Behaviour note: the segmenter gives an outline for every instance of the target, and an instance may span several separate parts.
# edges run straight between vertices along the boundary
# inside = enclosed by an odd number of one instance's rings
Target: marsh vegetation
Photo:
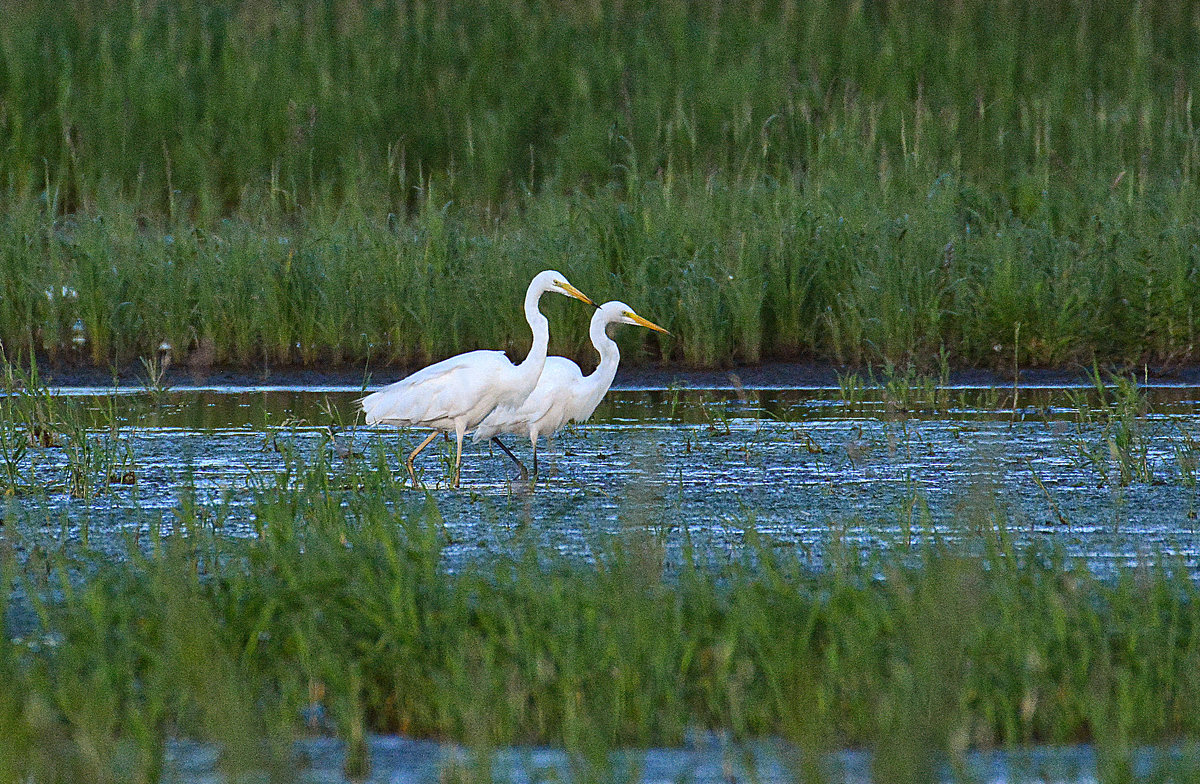
[[[413,435],[360,428],[338,414],[355,394],[236,398],[163,390],[86,400],[53,395],[16,369],[10,373],[0,442],[26,446],[10,453],[0,562],[7,586],[0,705],[4,779],[157,781],[179,753],[178,738],[205,742],[225,775],[294,775],[296,738],[334,736],[345,742],[347,775],[368,766],[372,732],[457,742],[477,755],[528,743],[562,748],[597,780],[625,780],[609,751],[678,746],[713,731],[739,744],[774,738],[799,751],[794,777],[825,775],[813,761],[841,748],[867,748],[877,780],[926,781],[945,765],[965,775],[969,751],[1092,743],[1102,777],[1118,779],[1132,769],[1135,750],[1193,736],[1199,708],[1195,523],[1196,405],[1114,377],[1068,393],[1025,391],[1016,406],[1006,390],[958,390],[930,381],[844,379],[841,395],[696,392],[617,393],[593,423],[562,435],[554,475],[531,496],[512,483],[505,458],[478,450],[467,456],[463,491],[445,489],[452,453],[425,469],[429,492],[411,490],[400,462]],[[453,768],[448,775],[488,778],[484,763]]]
[[[336,739],[346,777],[364,777],[380,734],[465,746],[475,761],[429,770],[442,781],[493,780],[493,752],[539,744],[565,751],[577,781],[635,780],[638,753],[714,738],[790,748],[785,779],[823,780],[825,753],[862,748],[876,781],[971,779],[970,754],[1055,743],[1093,750],[1098,778],[1196,778],[1200,707],[1200,412],[1194,391],[1147,390],[1149,368],[1195,364],[1200,314],[1200,159],[1197,3],[768,2],[748,5],[650,2],[136,2],[19,0],[6,6],[0,32],[0,349],[0,782],[188,780],[175,754],[195,747],[227,781],[295,779],[300,745]],[[401,466],[413,434],[361,427],[348,412],[361,391],[208,395],[170,389],[220,368],[355,368],[365,384],[469,348],[527,349],[518,303],[531,274],[554,266],[597,301],[620,298],[678,337],[619,334],[625,361],[705,368],[803,358],[846,366],[837,389],[809,394],[671,389],[613,395],[591,424],[560,435],[549,479],[532,494],[515,485],[501,457],[470,452],[460,492],[446,487],[453,454],[436,443],[414,492]],[[145,389],[73,398],[46,387],[45,370],[134,370]],[[590,361],[585,312],[553,303],[551,352]],[[1020,369],[1033,366],[1092,370],[1087,385],[1053,393],[1022,388]],[[961,367],[1011,373],[1012,386],[966,391],[947,384]]]
[[[1195,362],[1198,228],[1197,34],[1192,3],[1016,4],[765,3],[744,11],[646,2],[553,5],[336,2],[298,8],[251,3],[117,5],[79,0],[66,7],[32,0],[14,5],[0,34],[0,174],[0,339],[11,352],[33,350],[56,361],[124,367],[161,354],[194,367],[418,363],[476,346],[513,347],[526,339],[513,315],[524,282],[538,269],[554,265],[594,297],[622,299],[680,336],[676,342],[627,335],[627,361],[665,358],[699,367],[798,357],[853,363],[977,366],[1164,363]],[[587,357],[585,315],[557,316],[555,351]]]

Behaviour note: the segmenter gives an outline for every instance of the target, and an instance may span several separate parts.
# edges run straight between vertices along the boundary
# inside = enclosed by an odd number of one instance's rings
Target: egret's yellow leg
[[[406,462],[406,466],[412,481],[412,487],[416,489],[417,483],[414,467],[414,460],[417,455],[435,438],[439,431],[435,430],[414,450],[410,454]]]
[[[460,481],[461,460],[462,454],[463,440],[465,432],[465,427],[461,424],[456,426],[456,439],[457,445],[455,466],[453,480],[453,487],[458,489]]]
[[[536,483],[536,480],[539,474],[538,459],[538,443],[540,435],[537,431],[532,431],[530,434],[531,445],[533,456],[533,482]]]

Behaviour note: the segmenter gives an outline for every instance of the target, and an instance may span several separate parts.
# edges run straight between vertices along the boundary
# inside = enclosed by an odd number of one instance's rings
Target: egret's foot
[[[534,488],[532,483],[524,479],[518,480],[508,479],[508,483],[509,491],[517,497],[526,498],[533,492]]]

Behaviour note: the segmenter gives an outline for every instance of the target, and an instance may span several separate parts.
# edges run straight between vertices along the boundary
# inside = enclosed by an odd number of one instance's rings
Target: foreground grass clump
[[[167,736],[193,737],[222,743],[227,771],[285,765],[289,739],[314,727],[336,732],[358,749],[368,729],[455,740],[483,749],[511,743],[556,743],[587,756],[615,747],[680,744],[691,729],[718,728],[739,737],[780,736],[810,750],[858,746],[873,747],[882,780],[922,779],[940,753],[955,759],[968,747],[1090,741],[1117,762],[1136,744],[1174,742],[1200,733],[1200,590],[1182,567],[1146,566],[1103,580],[1049,548],[1012,549],[1002,532],[960,545],[937,544],[863,557],[830,543],[819,562],[748,535],[744,549],[732,558],[697,552],[686,541],[639,529],[595,544],[593,562],[542,550],[515,532],[510,554],[447,565],[447,538],[433,502],[414,506],[399,487],[371,472],[331,471],[319,460],[309,468],[293,465],[260,490],[254,508],[258,537],[241,541],[221,534],[209,509],[183,505],[174,535],[129,540],[123,558],[102,557],[46,543],[17,555],[18,531],[5,531],[2,576],[19,589],[5,614],[10,627],[0,644],[0,780],[155,780]]]

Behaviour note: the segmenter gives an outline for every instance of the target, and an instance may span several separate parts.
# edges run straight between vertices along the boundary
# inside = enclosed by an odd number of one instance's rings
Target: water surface
[[[961,388],[908,396],[856,389],[648,389],[612,391],[589,424],[566,429],[541,455],[547,472],[530,492],[506,457],[486,444],[467,446],[460,490],[446,487],[453,444],[437,440],[418,461],[426,490],[412,490],[412,512],[433,498],[451,537],[446,566],[530,542],[586,557],[615,531],[651,531],[672,549],[686,539],[714,558],[733,557],[751,531],[818,563],[831,542],[869,552],[937,539],[967,540],[986,527],[1003,526],[1017,539],[1047,539],[1101,572],[1164,554],[1200,568],[1197,473],[1200,462],[1200,388],[1154,388],[1136,405],[1117,405],[1111,394],[1081,388],[1008,390]],[[70,493],[71,437],[29,448],[20,467],[27,486],[7,501],[5,532],[21,551],[68,542],[121,553],[125,534],[178,530],[180,507],[207,509],[213,525],[228,537],[256,535],[250,503],[256,487],[271,486],[293,466],[326,454],[335,468],[353,464],[404,476],[401,460],[423,433],[362,425],[354,415],[358,388],[259,388],[161,391],[57,390],[57,400],[92,425],[85,437],[93,451],[94,490],[81,498]],[[615,756],[611,765],[623,781],[796,781],[798,753],[774,742],[734,746],[717,737],[680,749],[655,749]],[[1097,781],[1101,764],[1089,747],[968,754],[966,775],[980,781]],[[370,781],[433,782],[471,763],[458,747],[398,737],[374,737]],[[492,770],[501,781],[571,781],[581,773],[560,749],[498,750]],[[179,740],[169,744],[166,782],[220,781],[215,747]],[[297,743],[297,776],[304,781],[342,781],[343,744],[329,738]],[[831,781],[869,781],[873,763],[866,753],[847,751],[823,757],[821,767]],[[1176,750],[1141,750],[1131,764],[1139,776],[1180,766],[1195,771],[1194,758]],[[527,459],[529,445],[510,438],[516,452]]]
[[[1003,525],[1019,537],[1048,537],[1100,569],[1157,554],[1177,555],[1194,568],[1199,558],[1197,469],[1200,458],[1200,390],[1186,386],[1149,389],[1143,405],[1121,420],[1112,402],[1082,388],[1009,390],[961,388],[937,391],[937,399],[898,399],[879,390],[622,390],[611,392],[589,423],[566,429],[540,451],[543,474],[533,493],[519,480],[514,464],[487,443],[466,446],[460,490],[447,488],[454,442],[437,440],[418,459],[421,477],[454,539],[453,558],[500,547],[515,529],[533,530],[544,544],[585,554],[596,536],[629,526],[686,534],[716,551],[732,551],[751,528],[784,546],[817,549],[832,538],[862,548],[907,545],[927,537],[960,538],[985,525]],[[97,482],[100,492],[84,499],[71,497],[59,477],[68,469],[68,449],[30,449],[41,491],[18,503],[27,509],[50,507],[58,535],[87,535],[93,545],[120,531],[170,524],[180,501],[222,507],[224,529],[232,536],[253,533],[246,505],[251,487],[269,481],[293,459],[329,449],[334,461],[369,461],[384,451],[390,471],[403,477],[402,459],[424,433],[361,425],[354,411],[358,389],[257,388],[189,390],[97,396],[94,391],[63,399],[93,412],[95,449],[114,452],[112,476],[130,472],[131,484]],[[528,463],[529,443],[510,437],[509,445]],[[424,492],[413,491],[414,504],[424,502]]]

